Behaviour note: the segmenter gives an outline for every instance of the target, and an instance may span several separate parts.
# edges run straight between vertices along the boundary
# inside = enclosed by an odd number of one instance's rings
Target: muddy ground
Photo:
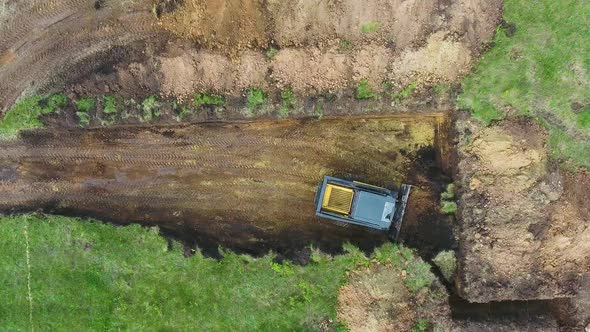
[[[102,129],[63,131],[45,130],[26,132],[18,141],[2,143],[0,160],[1,212],[32,211],[41,208],[45,211],[82,216],[91,216],[124,224],[133,222],[157,226],[204,249],[216,250],[218,245],[246,252],[264,254],[271,250],[284,254],[295,254],[311,244],[330,252],[339,252],[343,243],[349,241],[369,250],[387,240],[385,235],[366,231],[358,227],[343,228],[314,217],[314,197],[317,186],[324,175],[334,175],[391,187],[403,182],[415,185],[404,226],[403,240],[426,251],[435,252],[453,243],[449,220],[438,211],[438,195],[448,180],[443,173],[441,163],[446,159],[445,118],[441,113],[426,116],[358,117],[334,119],[225,123],[168,127],[119,127]]]
[[[96,0],[5,1],[0,8],[0,110],[5,111],[22,95],[63,91],[71,98],[111,95],[126,101],[140,101],[153,94],[170,103],[190,103],[194,92],[210,92],[225,96],[228,102],[222,110],[209,109],[187,121],[211,121],[275,116],[280,105],[280,92],[292,88],[298,100],[288,116],[303,117],[298,120],[154,126],[128,120],[129,127],[78,129],[73,108],[43,119],[50,129],[25,133],[16,141],[0,143],[0,212],[42,211],[94,217],[114,222],[159,225],[163,230],[215,256],[218,245],[259,255],[271,249],[302,264],[306,262],[305,246],[313,244],[328,252],[339,252],[342,242],[351,242],[368,251],[387,239],[359,228],[342,228],[313,217],[313,196],[318,180],[325,174],[358,178],[388,187],[403,181],[415,185],[401,239],[428,259],[440,250],[454,247],[450,219],[439,212],[439,196],[455,166],[447,145],[454,145],[445,126],[455,91],[439,92],[460,82],[490,41],[501,19],[501,0],[367,0],[297,0],[293,1],[223,0]],[[584,205],[590,179],[586,173],[572,173],[559,169],[546,154],[544,130],[529,122],[513,119],[488,129],[461,118],[458,122],[458,167],[454,173],[459,190],[459,269],[456,281],[459,295],[474,302],[535,299],[547,301],[470,304],[460,299],[449,284],[453,331],[555,331],[561,326],[581,326],[588,323],[589,211]],[[270,101],[255,114],[245,108],[245,93],[253,87],[267,91]],[[375,271],[351,280],[361,300],[373,301],[363,281],[389,272]],[[356,88],[363,79],[378,96],[372,100],[356,100]],[[366,114],[362,117],[314,120],[305,116]],[[161,124],[178,121],[172,109],[162,109]],[[415,111],[398,117],[370,117],[366,113],[397,113]],[[92,127],[100,127],[100,114],[93,114]],[[391,306],[390,301],[368,315]]]

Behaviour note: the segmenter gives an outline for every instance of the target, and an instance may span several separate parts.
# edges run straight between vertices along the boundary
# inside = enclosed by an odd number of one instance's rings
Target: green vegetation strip
[[[0,217],[0,272],[0,326],[7,330],[55,330],[68,331],[91,330],[142,330],[158,331],[199,329],[209,331],[257,331],[316,330],[321,320],[335,319],[338,288],[346,281],[346,272],[358,266],[371,264],[371,260],[353,246],[345,246],[346,254],[332,257],[314,250],[309,264],[304,267],[286,263],[280,264],[273,261],[273,254],[258,258],[226,252],[221,260],[205,258],[198,252],[190,258],[184,257],[182,246],[175,241],[170,245],[155,228],[143,228],[137,225],[118,227],[94,221],[87,221],[57,216],[40,217],[33,215]],[[414,292],[429,286],[434,279],[429,267],[409,249],[388,244],[376,250],[373,259],[409,270],[406,285]],[[26,282],[30,276],[30,294]],[[27,265],[27,253],[31,259]],[[28,318],[31,313],[32,327]],[[30,311],[29,293],[32,304]]]
[[[590,13],[590,2],[574,0],[555,1],[549,0],[530,1],[508,0],[504,2],[504,18],[508,23],[498,29],[493,48],[486,53],[472,75],[463,82],[464,93],[459,96],[458,105],[463,108],[471,109],[475,117],[487,123],[503,119],[507,110],[513,110],[517,113],[536,118],[547,128],[551,136],[549,142],[555,158],[573,161],[575,165],[590,167],[590,146],[587,142],[590,138],[590,23],[587,16],[580,13]]]
[[[11,108],[7,112],[4,117],[0,120],[0,138],[12,138],[16,136],[20,130],[39,128],[44,126],[40,119],[44,115],[53,113],[66,106],[68,102],[68,98],[62,94],[55,94],[44,98],[40,96],[33,96],[21,99]]]

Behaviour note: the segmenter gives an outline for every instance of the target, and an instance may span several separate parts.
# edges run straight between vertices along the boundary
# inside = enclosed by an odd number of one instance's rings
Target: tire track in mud
[[[437,204],[439,188],[431,187],[440,179],[433,179],[431,169],[416,167],[421,149],[428,148],[439,152],[436,132],[441,119],[432,115],[413,118],[399,116],[329,119],[318,121],[300,120],[189,126],[133,128],[127,127],[59,132],[47,130],[25,132],[18,140],[0,143],[0,172],[0,212],[43,210],[49,212],[92,217],[124,224],[132,222],[157,226],[188,241],[206,242],[252,253],[270,250],[287,252],[313,244],[327,251],[339,251],[343,242],[352,242],[367,250],[385,241],[387,237],[355,227],[342,228],[314,216],[314,197],[317,184],[325,174],[356,177],[372,183],[388,185],[414,179],[421,197]],[[431,211],[421,211],[418,205],[408,218],[423,221],[426,217],[444,218]]]
[[[153,17],[143,3],[127,5],[119,2],[114,2],[109,6],[96,10],[92,1],[75,0],[69,1],[36,2],[29,1],[28,6],[24,5],[17,11],[16,16],[7,26],[0,30],[0,59],[11,59],[0,64],[0,108],[9,107],[24,90],[33,86],[40,89],[50,86],[54,89],[63,86],[66,82],[83,76],[89,69],[79,65],[84,59],[97,58],[95,62],[107,61],[101,54],[119,46],[126,46],[138,41],[155,40],[165,37],[154,23]]]

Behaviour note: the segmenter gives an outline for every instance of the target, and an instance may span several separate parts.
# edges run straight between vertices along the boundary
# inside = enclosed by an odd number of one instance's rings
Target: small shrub
[[[405,280],[406,287],[414,294],[416,294],[425,287],[429,287],[434,281],[436,277],[434,275],[431,271],[430,265],[419,258],[415,258],[407,267],[407,276]]]
[[[295,107],[296,99],[296,97],[292,89],[289,88],[281,92],[281,96],[282,102],[281,107],[279,110],[279,116],[282,117],[286,117],[289,115],[289,111]]]
[[[77,117],[78,115],[79,123],[80,127],[88,127],[90,123],[90,117],[88,113],[84,112],[76,112]]]
[[[409,331],[412,332],[424,332],[428,330],[429,324],[427,320],[421,319],[416,323],[416,325]]]
[[[319,118],[323,117],[324,113],[324,104],[323,100],[318,100],[314,107],[314,115]]]
[[[150,96],[143,101],[141,106],[142,112],[142,117],[143,121],[147,121],[147,122],[151,121],[154,117],[159,117],[160,115],[159,106],[160,106],[155,96]]]
[[[217,95],[205,93],[197,93],[194,97],[194,102],[193,102],[196,107],[205,106],[224,106],[226,102],[225,97]]]
[[[364,80],[361,80],[357,88],[357,90],[356,99],[360,100],[375,99],[376,95],[370,86],[367,79],[362,79]]]
[[[340,41],[339,47],[339,51],[342,52],[348,52],[352,50],[354,46],[353,44],[350,40],[344,39]]]
[[[79,112],[89,112],[94,109],[95,105],[95,101],[94,98],[84,98],[80,99],[75,102],[76,108]]]
[[[413,82],[414,83],[411,83],[394,96],[394,98],[393,98],[396,102],[400,102],[408,98],[415,89],[417,87],[417,83]]]
[[[447,184],[446,191],[441,194],[441,199],[444,200],[453,200],[455,197],[455,187],[454,183]]]
[[[111,96],[105,96],[104,99],[104,105],[103,112],[107,114],[114,114],[118,112],[117,102],[116,101],[115,97]]]
[[[253,88],[248,91],[247,96],[247,108],[251,110],[256,110],[258,109],[266,103],[267,97],[266,93],[261,89],[257,88]]]
[[[53,113],[56,109],[65,107],[68,103],[68,97],[61,93],[58,94],[55,94],[50,96],[47,101],[47,107],[45,108],[43,113],[46,114]]]
[[[278,54],[279,50],[271,46],[266,52],[266,54],[267,58],[272,60],[277,54]]]
[[[441,207],[441,211],[445,214],[453,214],[457,211],[458,207],[456,202],[448,201],[442,201]]]
[[[376,21],[371,21],[366,23],[361,26],[361,32],[365,34],[373,33],[377,31],[378,30],[380,26],[380,22]]]
[[[445,279],[450,282],[452,279],[456,269],[456,256],[454,251],[447,250],[449,251],[442,251],[433,259],[433,263],[438,266]]]

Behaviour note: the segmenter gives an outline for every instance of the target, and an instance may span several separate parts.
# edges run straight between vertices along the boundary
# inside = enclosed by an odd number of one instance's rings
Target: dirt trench
[[[0,178],[1,212],[42,210],[78,216],[90,216],[123,224],[133,222],[157,226],[206,250],[216,250],[218,246],[261,255],[271,250],[284,254],[295,253],[312,244],[330,252],[339,252],[343,243],[351,242],[368,251],[386,241],[386,236],[356,227],[344,228],[314,217],[314,197],[316,188],[323,175],[333,175],[391,187],[403,182],[415,185],[403,228],[403,240],[411,244],[427,243],[422,249],[436,251],[449,244],[452,234],[445,217],[438,212],[438,197],[446,179],[439,164],[447,151],[439,146],[445,143],[445,118],[441,113],[426,116],[359,117],[306,120],[272,121],[157,127],[121,127],[87,130],[42,130],[25,132],[19,140],[1,143]],[[440,231],[420,233],[420,229],[436,229]]]

